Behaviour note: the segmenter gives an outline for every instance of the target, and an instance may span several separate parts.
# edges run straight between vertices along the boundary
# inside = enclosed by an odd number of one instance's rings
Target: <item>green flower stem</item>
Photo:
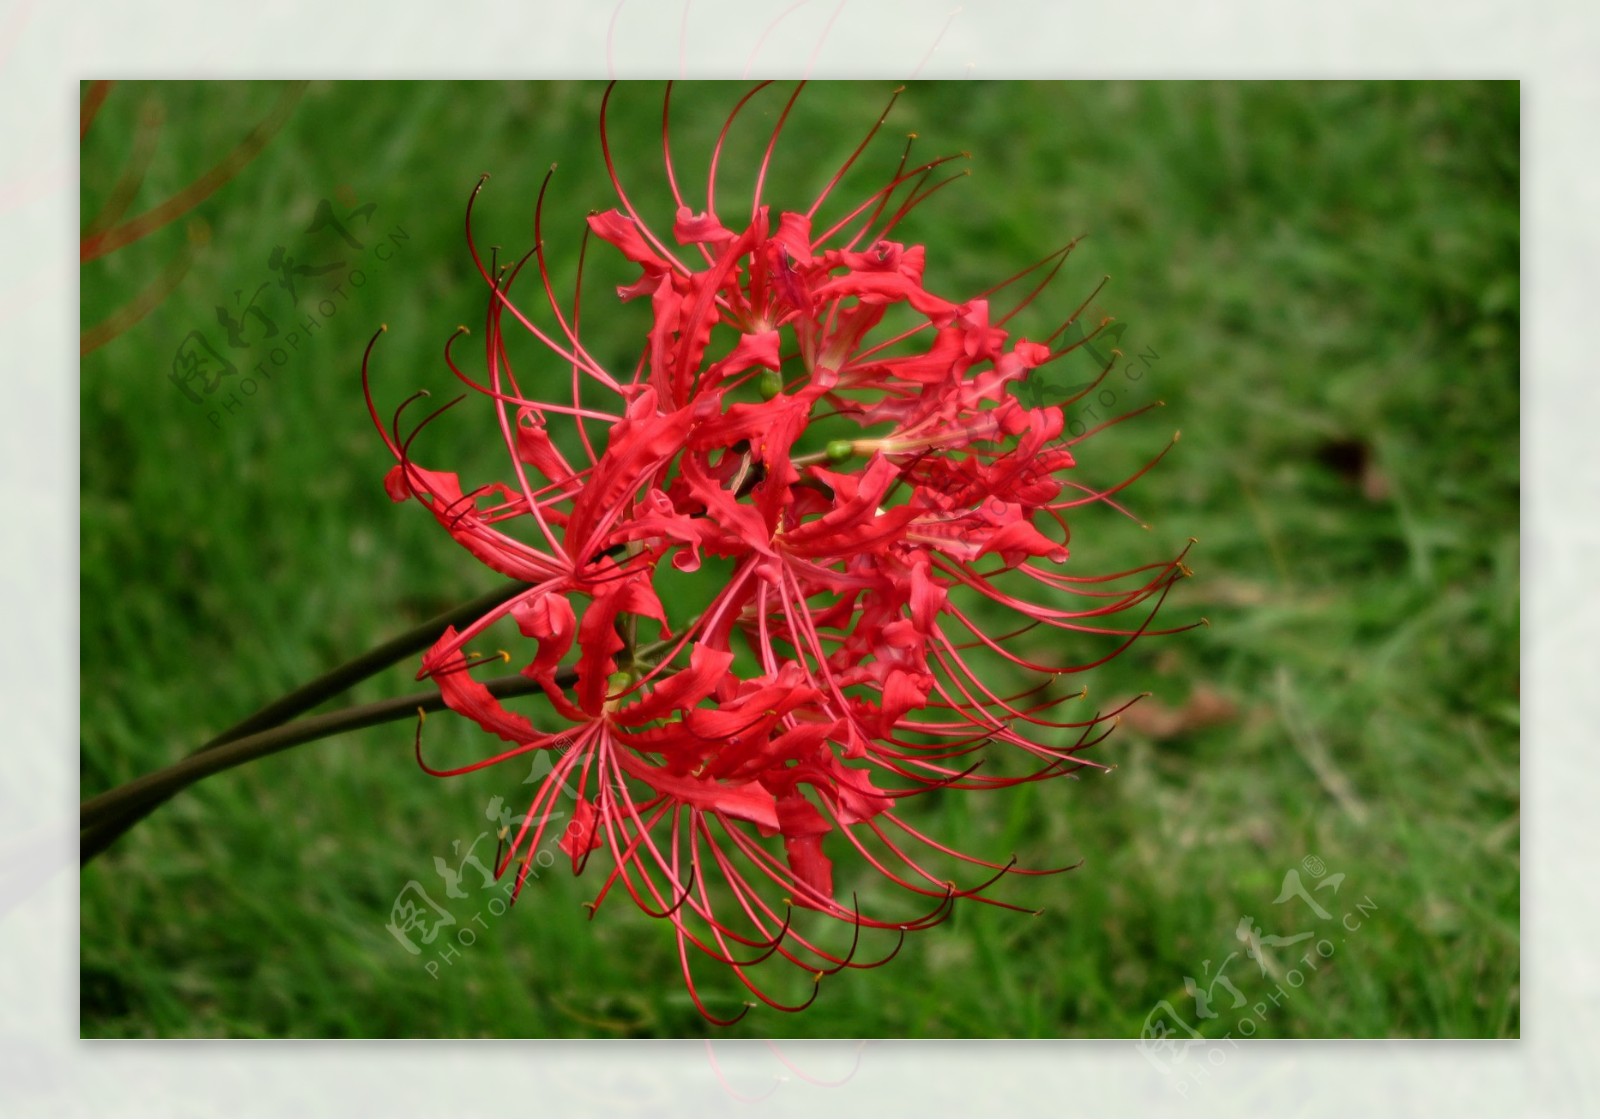
[[[205,751],[279,725],[316,707],[363,680],[409,656],[429,648],[447,627],[467,625],[511,598],[531,588],[534,584],[515,582],[453,608],[382,644],[282,697],[210,740],[199,749]]]
[[[445,705],[437,690],[338,710],[248,735],[195,752],[179,762],[84,801],[80,809],[81,862],[86,863],[126,829],[124,823],[136,813],[141,816],[200,779],[304,743],[363,728],[416,717],[419,712],[441,711]],[[521,675],[508,675],[484,683],[497,698],[507,698],[539,691],[542,685]],[[569,684],[576,678],[570,671],[557,677],[558,683]],[[91,851],[91,838],[105,840]]]
[[[80,809],[80,865],[84,865],[170,797],[207,776],[304,743],[371,726],[410,718],[418,712],[442,711],[446,706],[437,691],[361,705],[249,732],[273,715],[285,719],[358,681],[357,666],[365,666],[368,676],[407,654],[430,646],[445,626],[472,619],[526,587],[519,584],[457,608],[339,668],[256,713],[179,762],[82,802]],[[539,691],[542,686],[518,673],[484,682],[491,694],[502,699]],[[630,663],[648,668],[648,659],[666,651],[673,643],[663,639],[632,652]],[[577,668],[569,667],[556,675],[555,684],[567,688],[577,681]]]
[[[534,585],[517,581],[459,605],[378,646],[289,693],[207,741],[194,754],[209,753],[229,744],[280,726],[345,691],[361,681],[432,645],[447,627],[466,625]],[[105,819],[91,831],[80,831],[80,865],[87,863],[167,799],[169,794],[124,804],[116,817]]]

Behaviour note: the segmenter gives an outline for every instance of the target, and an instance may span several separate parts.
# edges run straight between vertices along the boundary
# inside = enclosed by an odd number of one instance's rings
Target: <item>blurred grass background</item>
[[[996,893],[1041,917],[965,905],[881,969],[832,977],[804,1015],[754,1011],[729,1036],[1135,1036],[1155,1023],[1233,1036],[1515,1036],[1519,1034],[1518,91],[1516,84],[979,84],[911,84],[859,182],[876,186],[910,131],[922,156],[967,149],[972,173],[919,207],[900,239],[929,245],[930,289],[965,297],[1085,233],[1050,295],[1017,325],[1044,334],[1110,275],[1090,314],[1114,315],[1125,362],[1102,386],[1102,416],[1163,400],[1167,407],[1092,439],[1080,457],[1102,482],[1135,470],[1181,428],[1182,442],[1126,496],[1148,532],[1106,515],[1075,529],[1073,563],[1093,572],[1164,558],[1199,538],[1164,622],[1209,618],[1209,628],[1143,642],[1092,677],[1101,704],[1152,691],[1097,754],[1113,772],[980,798],[929,799],[917,821],[962,849],[1039,866],[1085,861],[1071,874],[1001,883]],[[193,212],[210,234],[173,294],[81,364],[82,791],[87,797],[173,760],[286,689],[494,584],[418,507],[391,505],[380,487],[389,459],[366,417],[357,375],[362,347],[383,322],[374,383],[389,408],[420,387],[452,393],[440,349],[457,323],[478,323],[484,296],[461,237],[464,202],[481,172],[493,173],[477,214],[480,244],[525,251],[540,178],[557,162],[545,219],[557,287],[569,291],[583,214],[611,204],[594,130],[601,87],[585,84],[313,83],[262,152]],[[526,798],[520,765],[440,782],[415,768],[411,725],[398,724],[297,749],[205,781],[160,810],[82,874],[81,1027],[84,1036],[687,1036],[709,1032],[684,995],[669,931],[615,898],[591,924],[581,906],[599,881],[547,870],[508,915],[494,915],[469,870],[466,900],[447,899],[433,861],[481,835],[490,797]],[[227,155],[286,93],[279,84],[117,84],[83,143],[83,221],[97,213],[142,143],[151,153],[129,215],[177,193]],[[809,203],[887,101],[888,84],[816,84],[800,98],[767,189],[774,205]],[[82,267],[82,324],[99,324],[188,250],[189,220]],[[658,87],[624,86],[612,100],[618,162],[650,214],[661,217]],[[413,879],[476,936],[451,959],[409,954],[385,928],[396,896]],[[587,264],[585,332],[602,359],[627,368],[638,351],[639,308],[608,305],[604,284],[624,275],[601,246]],[[478,410],[430,429],[420,458],[478,481],[497,476],[503,451]],[[674,95],[674,147],[683,168],[698,166],[737,91],[696,85]],[[168,377],[191,331],[240,368],[220,392],[193,404]],[[758,101],[728,156],[728,200],[783,99],[776,89]],[[443,717],[429,722],[430,750],[466,759],[485,747],[477,729]],[[356,689],[349,703],[416,691],[414,665],[402,665]],[[1251,961],[1235,932],[1245,918],[1265,937],[1316,934]],[[298,307],[270,260],[280,246],[302,267],[348,266],[297,280]],[[281,335],[249,316],[231,349],[217,307],[238,318],[253,298]],[[1280,892],[1293,869],[1316,900],[1328,919]],[[733,982],[703,968],[702,990],[733,1007]],[[325,199],[360,249],[314,223]],[[1088,381],[1093,363],[1073,357],[1051,383]],[[1201,1018],[1185,980],[1209,992],[1214,1019]]]

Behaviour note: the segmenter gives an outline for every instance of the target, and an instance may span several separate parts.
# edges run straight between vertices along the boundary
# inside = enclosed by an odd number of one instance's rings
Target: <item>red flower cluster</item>
[[[863,929],[903,932],[939,922],[957,898],[976,897],[1006,872],[1039,874],[955,852],[902,817],[903,802],[934,790],[992,790],[1076,771],[1109,715],[1059,723],[1047,718],[1053,678],[1097,665],[1140,635],[1182,567],[1181,558],[1105,577],[1069,573],[1066,512],[1114,493],[1064,479],[1080,439],[1064,439],[1062,407],[1025,408],[1015,393],[1031,373],[1074,347],[1034,341],[1012,337],[987,297],[1040,273],[1018,308],[1045,289],[1071,245],[977,299],[949,301],[924,287],[925,249],[890,239],[907,212],[947,181],[930,178],[950,157],[908,168],[908,149],[891,179],[826,226],[817,216],[884,121],[882,116],[809,209],[773,213],[761,193],[792,96],[767,141],[747,222],[728,225],[715,206],[716,166],[730,128],[755,91],[737,104],[717,141],[703,210],[685,202],[666,139],[670,86],[663,112],[663,158],[676,212],[670,242],[642,219],[620,183],[600,113],[602,147],[621,208],[590,216],[588,229],[639,268],[620,298],[649,301],[651,328],[632,374],[606,370],[581,340],[579,301],[566,310],[553,291],[538,227],[535,250],[511,267],[473,257],[489,287],[483,375],[475,379],[445,353],[457,376],[494,401],[514,479],[465,492],[456,474],[420,467],[397,427],[382,432],[397,461],[385,484],[394,500],[416,498],[481,562],[532,586],[461,632],[447,631],[423,661],[447,705],[511,745],[450,775],[565,744],[498,868],[521,870],[552,829],[577,870],[602,849],[610,868],[594,907],[618,884],[642,910],[672,923],[689,992],[708,1017],[692,976],[690,947],[726,965],[762,1001],[792,1010],[752,976],[753,965],[776,956],[815,976],[880,963],[854,960]],[[560,724],[542,730],[475,680],[466,645],[508,617],[532,646],[523,674],[540,685]],[[919,914],[870,914],[836,890],[833,860],[852,850],[902,892],[926,897]],[[1113,649],[1087,664],[1040,665],[1009,644],[1034,626],[1112,635]],[[525,391],[510,367],[506,327],[531,331],[560,365],[568,404]],[[663,588],[707,563],[726,573],[690,619]],[[511,296],[530,262],[555,326],[537,326]],[[798,928],[796,907],[851,924],[848,949]],[[1034,686],[1007,696],[977,660],[1036,675]],[[981,867],[985,882],[961,887],[927,866],[953,858]],[[998,770],[985,759],[1009,752],[1030,764]],[[1018,624],[997,635],[985,627],[1008,613]]]

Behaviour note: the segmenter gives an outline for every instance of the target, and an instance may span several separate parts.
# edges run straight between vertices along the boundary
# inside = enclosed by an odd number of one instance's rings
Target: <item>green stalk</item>
[[[369,676],[401,657],[431,645],[445,626],[473,619],[526,587],[518,584],[454,609],[323,676],[256,713],[178,762],[82,802],[80,809],[80,865],[85,865],[159,805],[202,778],[302,744],[350,731],[410,718],[418,712],[442,711],[446,706],[436,691],[360,705],[278,726],[261,726],[274,718],[287,719],[361,679],[360,668]],[[519,674],[487,680],[485,687],[498,699],[538,692],[542,685]],[[661,640],[634,652],[633,664],[664,651],[672,642]],[[569,667],[556,675],[554,683],[564,688],[576,683],[577,669]]]
[[[405,632],[296,689],[207,741],[191,757],[199,756],[275,728],[337,696],[363,680],[431,646],[447,627],[466,625],[534,585],[516,581],[453,608]],[[92,830],[80,823],[80,867],[91,860],[188,782],[183,782],[164,795],[112,802],[120,808],[116,814],[103,816]],[[437,710],[437,704],[418,703],[409,709]],[[84,803],[85,808],[102,798],[96,798]],[[127,785],[112,793],[128,789]]]
[[[198,750],[206,751],[226,743],[282,724],[330,699],[363,680],[409,656],[429,648],[448,627],[469,624],[496,607],[535,585],[516,581],[451,609],[384,643],[280,698],[207,742]]]
[[[440,711],[446,706],[437,690],[342,709],[248,735],[198,751],[178,762],[84,801],[79,811],[84,863],[105,846],[89,851],[89,838],[118,827],[132,813],[145,813],[202,778],[311,741],[359,729],[416,717],[419,712]],[[490,692],[500,699],[537,692],[543,686],[519,674],[484,682]]]

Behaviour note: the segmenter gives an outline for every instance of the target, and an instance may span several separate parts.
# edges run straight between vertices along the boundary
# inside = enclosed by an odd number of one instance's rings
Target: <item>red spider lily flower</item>
[[[464,491],[457,475],[418,466],[397,414],[386,428],[368,391],[369,408],[397,462],[385,484],[395,500],[418,499],[475,558],[532,586],[461,632],[448,631],[424,658],[446,705],[512,746],[447,774],[481,768],[569,741],[500,863],[520,887],[564,797],[572,813],[559,838],[576,871],[603,851],[611,866],[592,907],[619,885],[640,909],[674,927],[686,985],[703,1015],[719,1020],[700,998],[689,949],[730,968],[761,1002],[794,1010],[814,998],[821,978],[844,967],[873,967],[898,950],[898,938],[941,920],[959,898],[1018,908],[985,894],[1005,874],[1045,874],[959,852],[928,834],[905,813],[915,797],[937,791],[992,791],[1097,766],[1086,755],[1117,713],[1050,719],[1055,679],[1100,665],[1152,629],[1153,616],[1183,568],[1182,557],[1107,576],[1082,575],[1069,562],[1069,519],[1077,508],[1112,498],[1144,470],[1108,489],[1077,481],[1075,449],[1096,432],[1066,440],[1061,404],[1027,408],[1017,394],[1038,371],[1086,342],[1056,346],[1088,300],[1051,337],[1030,341],[1006,329],[1054,280],[1071,245],[991,290],[961,301],[931,293],[924,282],[927,251],[888,238],[916,205],[953,178],[929,179],[949,158],[906,166],[828,225],[819,216],[883,123],[883,116],[807,209],[775,212],[762,199],[772,155],[799,88],[776,119],[757,173],[748,219],[730,227],[716,209],[717,169],[730,130],[756,89],[736,104],[717,140],[702,209],[684,198],[668,140],[671,86],[662,112],[665,184],[676,207],[669,237],[641,217],[615,169],[601,101],[601,145],[619,207],[592,215],[587,229],[639,268],[622,300],[647,300],[652,315],[638,364],[629,375],[606,370],[580,336],[581,305],[555,296],[544,257],[543,188],[536,208],[535,249],[513,265],[485,262],[467,240],[488,288],[483,376],[449,365],[465,383],[494,402],[515,479]],[[535,647],[522,672],[539,686],[558,726],[541,730],[475,678],[466,647],[507,618]],[[531,333],[568,369],[568,401],[525,393],[506,345],[508,320]],[[661,588],[668,572],[693,572],[712,556],[728,569],[720,586],[674,632]],[[922,907],[865,909],[837,887],[835,859],[870,868]],[[1045,664],[1018,651],[1013,639],[1036,628],[1092,636],[1099,657]],[[800,967],[813,980],[810,999],[785,999],[755,974],[770,959]],[[552,325],[541,326],[512,297],[530,264]],[[895,949],[879,960],[855,960],[863,931],[890,930]],[[797,919],[797,910],[852,927],[848,949]],[[991,298],[1043,272],[1012,308],[996,318]],[[958,885],[943,870],[952,861],[981,868],[982,882]],[[614,411],[591,404],[597,390],[615,398]]]

